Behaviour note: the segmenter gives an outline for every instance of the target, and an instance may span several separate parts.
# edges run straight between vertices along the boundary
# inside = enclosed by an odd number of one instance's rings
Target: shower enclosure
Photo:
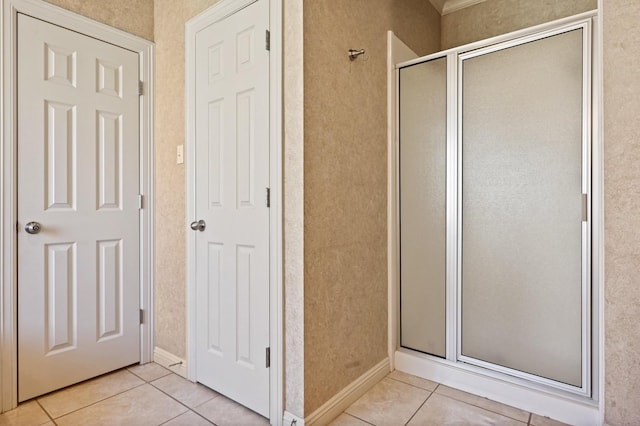
[[[535,31],[527,31],[438,53],[397,65],[397,180],[399,313],[398,318],[398,350],[415,357],[562,394],[590,398],[592,393],[592,319],[594,314],[592,276],[592,15],[586,15]]]

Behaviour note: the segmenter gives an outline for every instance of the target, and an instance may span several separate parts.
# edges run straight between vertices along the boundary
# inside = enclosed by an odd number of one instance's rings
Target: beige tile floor
[[[266,419],[201,385],[190,382],[155,363],[132,366],[24,403],[14,410],[0,415],[0,425],[38,426],[43,425],[145,425],[197,426],[202,425],[258,426],[269,424]],[[333,426],[462,425],[516,425],[557,426],[561,423],[410,375],[395,370],[352,405],[332,423]]]
[[[385,378],[341,414],[337,419],[332,422],[330,426],[387,426],[406,425],[410,426],[479,425],[513,425],[558,426],[562,423],[461,391],[437,383],[400,372],[395,370]]]
[[[110,425],[142,426],[161,425],[175,426],[226,425],[268,425],[268,420],[213,391],[201,385],[190,382],[157,364],[150,363],[142,366],[138,365],[123,369],[38,398],[19,405],[16,409],[0,415],[0,425],[40,426],[61,425],[67,426],[78,425]]]

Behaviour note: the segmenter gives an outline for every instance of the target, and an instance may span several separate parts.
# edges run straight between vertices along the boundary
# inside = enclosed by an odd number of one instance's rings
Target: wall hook
[[[349,49],[348,52],[349,59],[352,61],[354,61],[358,56],[366,54],[365,53],[365,49],[358,49],[360,50],[353,49]]]

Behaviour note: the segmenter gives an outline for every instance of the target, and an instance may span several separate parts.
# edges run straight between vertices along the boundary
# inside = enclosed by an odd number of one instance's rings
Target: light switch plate
[[[184,146],[185,145],[181,144],[177,146],[177,164],[183,164],[184,162]]]

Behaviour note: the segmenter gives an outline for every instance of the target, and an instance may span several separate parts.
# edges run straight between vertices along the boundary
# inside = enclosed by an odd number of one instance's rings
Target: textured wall
[[[386,31],[390,30],[421,55],[437,51],[440,45],[440,16],[426,0],[314,0],[304,2],[304,312],[304,410],[307,415],[387,356],[387,253],[386,192],[387,186],[386,93]],[[347,57],[348,48],[366,49],[366,62],[362,57],[351,63]]]
[[[216,0],[191,0],[187,1],[155,0],[156,84],[156,126],[155,130],[156,176],[156,256],[155,285],[155,345],[181,358],[186,357],[186,237],[185,164],[176,165],[176,146],[185,143],[185,37],[185,22],[218,1]]]
[[[128,32],[149,40],[153,40],[154,34],[154,0],[112,0],[108,1],[100,0],[44,0],[50,3],[75,12],[79,14]]]
[[[636,23],[640,17],[640,3],[636,0],[603,0],[604,55],[605,197],[605,410],[606,422],[612,425],[637,425],[640,421],[640,195],[640,123],[637,112],[640,107],[640,81],[637,74],[640,69],[640,26]]]
[[[526,0],[489,0],[447,15],[442,16],[442,50],[532,26],[592,10],[597,9],[597,0]]]
[[[303,34],[303,4],[299,1],[284,1],[284,52],[283,56],[284,102],[284,201],[284,274],[285,296],[285,410],[299,417],[304,417],[304,232],[304,220],[304,127]]]

